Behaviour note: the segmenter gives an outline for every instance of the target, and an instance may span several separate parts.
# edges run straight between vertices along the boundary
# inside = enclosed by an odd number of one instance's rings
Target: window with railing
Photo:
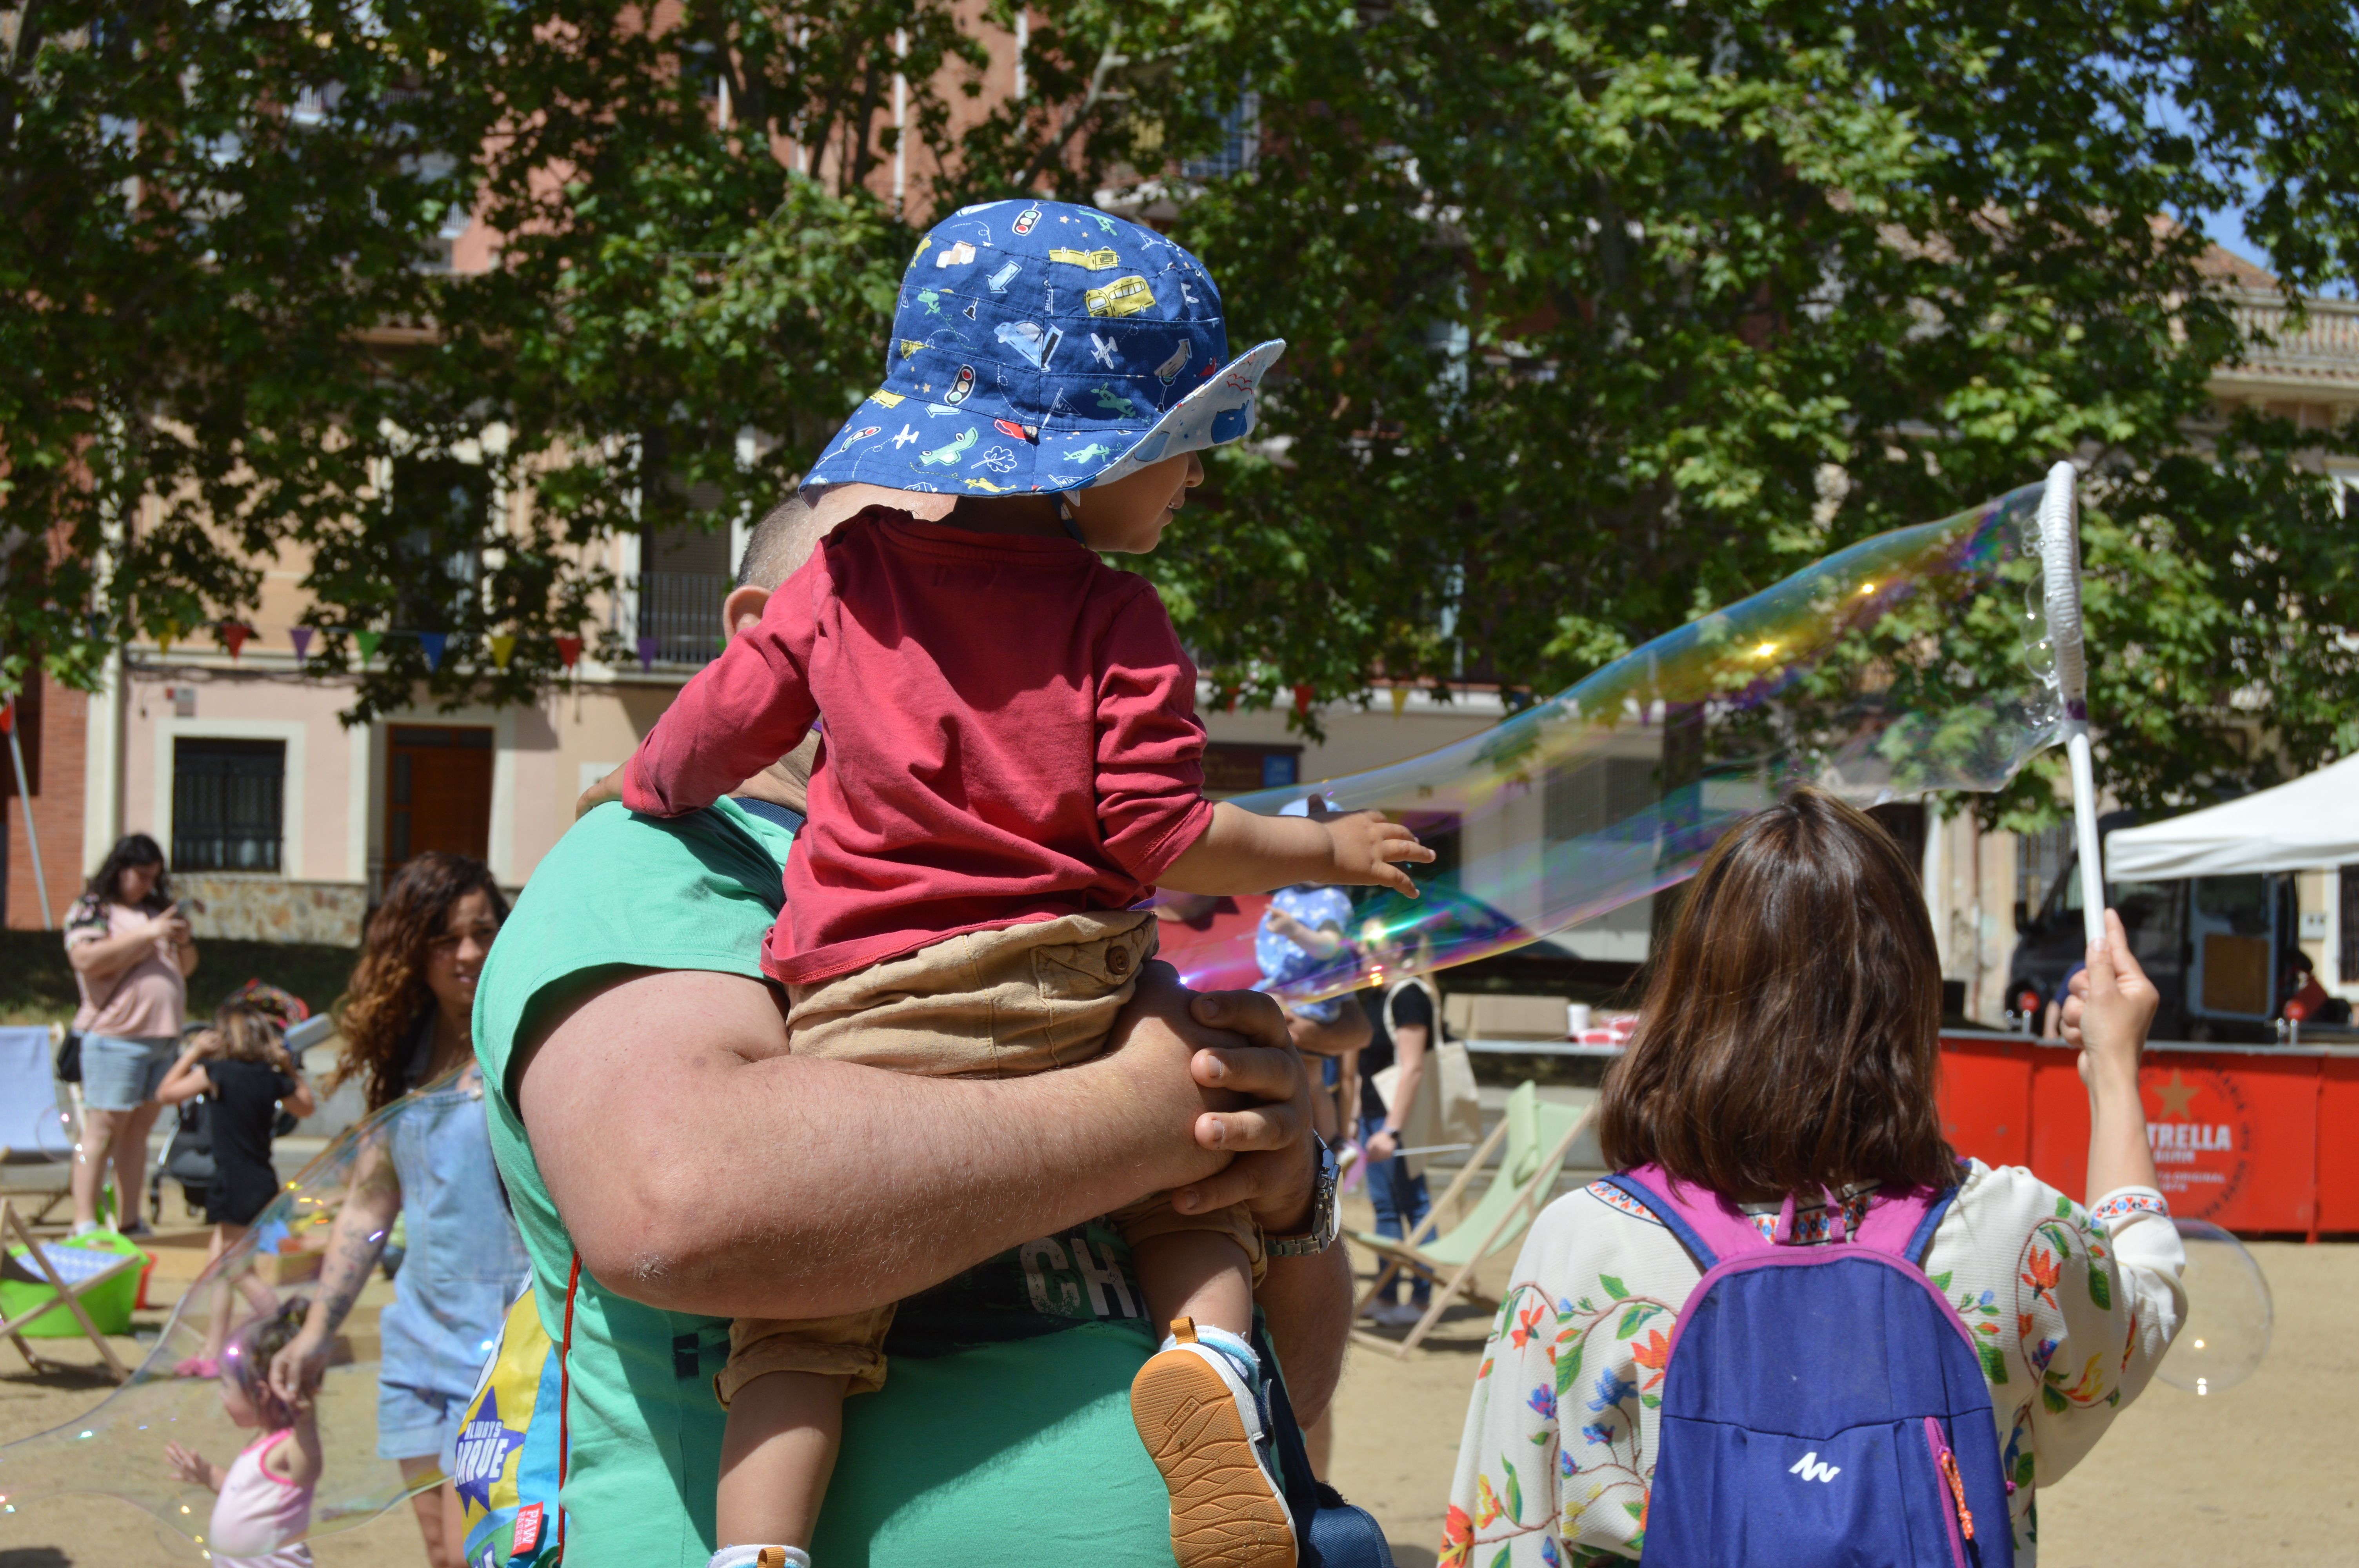
[[[656,663],[701,665],[718,656],[723,643],[723,601],[733,581],[726,574],[689,572],[656,571],[640,574],[635,580],[637,597],[637,634],[643,646]]]
[[[285,776],[284,741],[183,738],[174,740],[173,805],[171,865],[176,871],[280,871]]]
[[[657,664],[698,665],[716,658],[723,643],[723,601],[732,586],[729,533],[726,529],[690,523],[647,528],[641,535],[641,572],[625,585],[635,591],[633,624],[616,628],[636,641],[636,652]],[[693,513],[711,514],[719,497],[698,487],[678,487]]]

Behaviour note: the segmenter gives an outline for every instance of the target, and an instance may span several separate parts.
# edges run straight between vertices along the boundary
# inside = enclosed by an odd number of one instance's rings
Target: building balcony
[[[2310,297],[2298,326],[2283,297],[2272,289],[2241,288],[2229,293],[2231,314],[2252,345],[2242,362],[2222,366],[2213,377],[2215,388],[2254,399],[2296,399],[2338,405],[2359,400],[2359,301]]]
[[[723,643],[723,600],[734,582],[728,575],[713,573],[647,572],[625,579],[618,624],[628,641],[656,665],[701,666],[717,656]]]

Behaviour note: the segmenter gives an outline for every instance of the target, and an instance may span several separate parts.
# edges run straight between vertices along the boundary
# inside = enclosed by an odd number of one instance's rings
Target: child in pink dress
[[[220,1393],[224,1411],[235,1426],[262,1431],[224,1469],[175,1441],[166,1444],[167,1461],[178,1477],[218,1494],[203,1544],[217,1568],[311,1568],[313,1560],[304,1538],[310,1528],[313,1492],[324,1464],[312,1405],[290,1406],[271,1390],[267,1377],[271,1360],[300,1331],[309,1302],[293,1298],[269,1316],[249,1324],[229,1339],[219,1359]]]

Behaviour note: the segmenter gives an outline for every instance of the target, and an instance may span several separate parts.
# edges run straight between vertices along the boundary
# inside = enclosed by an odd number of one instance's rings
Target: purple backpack
[[[1647,1507],[1644,1563],[1657,1568],[2013,1568],[2012,1531],[1991,1395],[1969,1330],[1919,1265],[1955,1190],[1878,1193],[1850,1237],[1840,1202],[1823,1210],[1828,1245],[1797,1245],[1794,1200],[1788,1197],[1769,1239],[1735,1206],[1648,1166],[1606,1178],[1661,1218],[1704,1271],[1673,1334],[1663,1382],[1658,1458]]]

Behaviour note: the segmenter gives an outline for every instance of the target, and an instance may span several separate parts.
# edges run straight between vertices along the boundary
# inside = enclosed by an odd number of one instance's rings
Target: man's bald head
[[[765,515],[750,533],[736,578],[736,587],[773,590],[809,559],[820,542],[821,531],[814,523],[811,509],[798,497],[790,497]]]

